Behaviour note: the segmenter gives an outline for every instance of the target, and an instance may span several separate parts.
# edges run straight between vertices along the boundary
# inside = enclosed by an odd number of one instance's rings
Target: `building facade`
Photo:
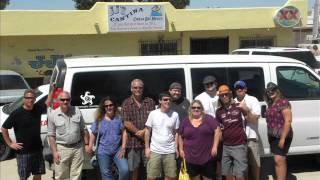
[[[0,55],[1,69],[9,69],[21,73],[33,85],[41,84],[43,77],[50,75],[57,59],[71,56],[94,55],[119,56],[157,55],[176,54],[225,54],[242,47],[257,46],[294,46],[293,26],[305,26],[307,19],[307,0],[290,0],[282,7],[240,8],[186,9],[176,9],[169,3],[98,3],[90,10],[63,10],[30,11],[4,10],[0,11]],[[294,22],[290,22],[293,17]]]

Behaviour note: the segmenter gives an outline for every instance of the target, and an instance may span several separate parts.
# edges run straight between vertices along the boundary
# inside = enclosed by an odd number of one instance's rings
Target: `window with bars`
[[[141,41],[139,42],[140,48],[140,55],[144,56],[153,55],[175,55],[180,54],[180,51],[178,45],[178,40],[161,40],[157,41]]]
[[[240,48],[256,47],[273,46],[274,46],[274,41],[272,37],[267,37],[265,38],[246,38],[240,39]]]

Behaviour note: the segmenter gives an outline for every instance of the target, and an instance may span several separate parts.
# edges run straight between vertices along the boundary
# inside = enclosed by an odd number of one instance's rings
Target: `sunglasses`
[[[192,110],[196,110],[197,108],[197,110],[201,110],[201,107],[199,106],[192,106],[191,108]]]
[[[222,93],[224,94],[219,94],[219,97],[229,97],[229,93]]]
[[[209,82],[211,83],[206,83],[205,86],[208,87],[213,86],[214,82]]]
[[[267,91],[267,95],[270,95],[268,96],[273,95],[275,94],[275,91],[274,91],[270,90],[272,91]]]
[[[71,100],[68,98],[64,98],[59,100],[62,102],[66,102],[64,101],[68,102]]]
[[[141,86],[137,86],[133,87],[133,89],[143,89],[143,87]]]
[[[169,98],[165,98],[161,100],[166,102],[168,101],[171,101],[171,99]]]
[[[114,107],[114,105],[112,104],[108,104],[103,106],[106,108],[107,107]]]
[[[35,97],[23,97],[26,99],[35,99]]]

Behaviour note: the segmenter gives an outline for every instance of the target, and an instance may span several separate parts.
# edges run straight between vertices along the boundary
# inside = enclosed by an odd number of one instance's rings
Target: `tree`
[[[182,9],[189,5],[190,1],[191,0],[72,0],[75,2],[75,6],[77,9],[84,10],[89,9],[97,2],[131,2],[135,1],[144,2],[170,2],[174,7],[178,9]]]
[[[6,9],[4,8],[9,4],[9,0],[0,0],[0,10]]]

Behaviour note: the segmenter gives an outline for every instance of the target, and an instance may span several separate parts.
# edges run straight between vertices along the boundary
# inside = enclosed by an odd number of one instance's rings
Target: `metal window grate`
[[[240,48],[257,47],[263,47],[272,46],[274,45],[274,41],[272,37],[268,38],[250,38],[240,39]]]
[[[141,56],[160,55],[175,55],[180,54],[180,51],[178,47],[178,40],[161,40],[157,41],[141,41],[139,42],[140,50],[140,54]]]

